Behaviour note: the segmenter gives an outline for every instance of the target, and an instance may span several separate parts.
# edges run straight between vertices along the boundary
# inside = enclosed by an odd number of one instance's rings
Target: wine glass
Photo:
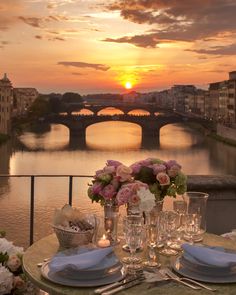
[[[147,247],[148,259],[143,264],[148,267],[160,267],[161,265],[157,260],[156,248],[157,244],[158,229],[157,228],[157,218],[154,217],[156,216],[150,216],[150,213],[147,213],[146,216],[146,231]]]
[[[182,238],[184,230],[184,219],[187,209],[187,202],[183,200],[174,200],[173,203],[173,210],[179,215],[178,224],[175,232],[174,233],[174,237],[175,239],[170,246],[173,249],[177,250],[181,250],[182,240]]]
[[[135,255],[137,249],[141,247],[143,236],[143,218],[140,214],[139,216],[135,215],[134,216],[130,215],[132,216],[127,216],[127,221],[126,225],[127,227],[126,240],[128,247],[129,245],[130,253],[130,264],[128,264],[128,269],[131,270],[136,270],[141,268],[141,265],[137,263],[137,258]]]
[[[122,246],[122,249],[125,251],[130,252],[130,249],[127,243],[128,237],[128,222],[130,222],[131,218],[133,218],[132,219],[134,223],[136,217],[129,217],[129,219],[126,215],[123,219],[123,229],[124,237],[126,242],[125,245]],[[132,262],[136,263],[140,263],[141,261],[142,260],[138,257],[132,257],[131,259],[131,256],[125,256],[122,258],[122,262],[124,262],[126,264],[131,264]],[[139,220],[140,219],[136,219],[137,220]]]
[[[161,213],[159,222],[161,223],[161,227],[165,230],[165,241],[164,248],[158,251],[161,253],[161,254],[169,256],[173,255],[177,255],[178,253],[179,252],[174,249],[171,249],[172,240],[172,236],[173,232],[175,232],[178,225],[179,219],[179,217],[177,213],[173,211],[163,211]]]

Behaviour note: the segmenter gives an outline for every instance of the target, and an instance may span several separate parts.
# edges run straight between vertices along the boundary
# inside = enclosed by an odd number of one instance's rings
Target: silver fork
[[[185,277],[180,277],[176,275],[176,274],[172,272],[172,270],[168,268],[164,268],[163,271],[168,276],[173,279],[184,282],[189,282],[194,284],[202,288],[213,292],[218,290],[212,288],[192,279]]]
[[[164,280],[172,280],[181,284],[187,286],[192,289],[196,290],[200,290],[202,289],[198,286],[195,286],[189,283],[179,279],[179,276],[178,278],[174,278],[167,274],[166,269],[161,269],[157,271],[159,271],[159,272],[163,277],[164,278],[166,279]]]

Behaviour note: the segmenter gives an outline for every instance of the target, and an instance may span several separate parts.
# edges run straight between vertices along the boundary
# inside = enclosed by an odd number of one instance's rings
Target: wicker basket
[[[53,226],[53,228],[56,234],[58,240],[61,247],[66,248],[71,248],[76,247],[82,245],[86,245],[90,243],[92,243],[94,235],[95,235],[95,229],[89,230],[82,232],[74,232],[66,230],[56,226]]]

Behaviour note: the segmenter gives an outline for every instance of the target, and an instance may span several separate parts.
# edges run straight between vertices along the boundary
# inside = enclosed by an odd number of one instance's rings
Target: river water
[[[19,139],[23,145],[9,143],[0,146],[0,173],[13,175],[22,174],[46,174],[93,175],[95,171],[103,167],[108,159],[116,159],[128,165],[136,161],[150,157],[156,157],[164,160],[175,159],[182,165],[182,170],[187,174],[231,174],[236,175],[236,148],[203,136],[196,131],[184,125],[179,124],[167,125],[161,129],[160,138],[160,145],[155,148],[141,148],[141,127],[130,123],[113,121],[90,126],[86,132],[86,139],[87,149],[69,149],[69,133],[67,127],[60,125],[52,125],[49,132],[38,134],[28,132],[23,134]],[[7,230],[7,237],[19,245],[27,246],[29,242],[29,217],[30,179],[22,176],[21,178],[8,178],[0,179],[0,229]],[[52,232],[51,223],[54,209],[62,206],[68,201],[68,178],[45,178],[36,178],[35,185],[35,241]],[[90,178],[75,178],[73,184],[73,205],[80,208],[84,212],[94,212],[102,217],[102,210],[98,204],[92,204],[87,196],[87,189]]]

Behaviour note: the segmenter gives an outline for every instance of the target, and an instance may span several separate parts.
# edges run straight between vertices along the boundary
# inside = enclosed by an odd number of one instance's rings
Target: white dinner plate
[[[217,276],[209,272],[208,274],[205,273],[195,272],[193,268],[189,268],[184,264],[181,263],[181,257],[177,257],[175,261],[174,259],[171,264],[172,267],[174,271],[175,271],[181,275],[192,279],[204,282],[213,283],[235,283],[236,281],[236,274],[234,273],[231,274],[229,273],[225,275],[219,276],[218,274]]]
[[[93,287],[100,286],[116,282],[120,280],[125,277],[126,273],[124,267],[120,269],[116,272],[108,276],[96,279],[90,280],[76,279],[71,279],[70,277],[66,277],[62,276],[57,272],[53,273],[55,272],[50,271],[50,269],[48,263],[50,262],[46,262],[42,265],[41,270],[41,275],[46,279],[54,283],[55,283],[66,286],[77,287]]]

